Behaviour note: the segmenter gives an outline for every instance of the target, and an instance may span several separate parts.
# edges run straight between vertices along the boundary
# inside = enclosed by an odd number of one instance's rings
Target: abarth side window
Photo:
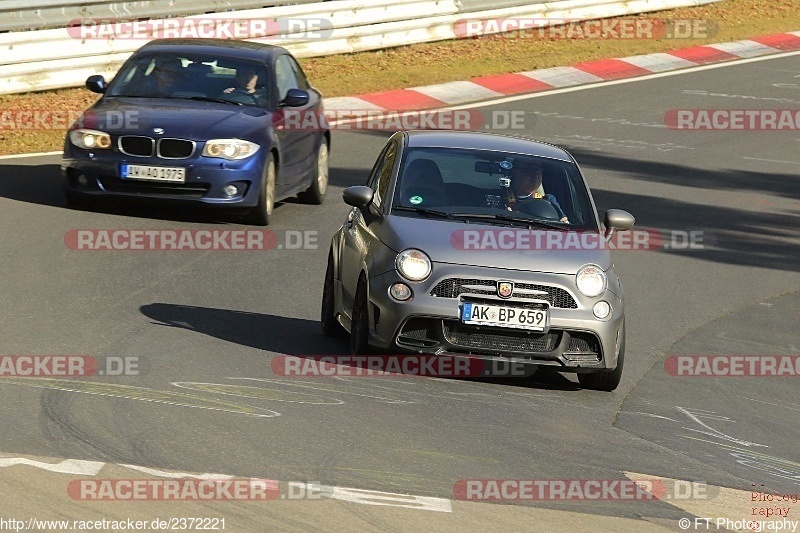
[[[368,185],[373,191],[373,202],[376,207],[380,208],[387,195],[392,173],[397,157],[397,146],[394,141],[386,147],[376,163],[369,180]]]
[[[384,162],[377,177],[374,197],[376,200],[376,207],[381,207],[383,201],[387,195],[390,182],[397,155],[397,145],[393,142],[388,147],[385,155]]]
[[[387,144],[382,150],[375,162],[367,180],[366,185],[374,190],[375,190],[375,184],[380,173],[386,154],[388,150],[389,146]]]

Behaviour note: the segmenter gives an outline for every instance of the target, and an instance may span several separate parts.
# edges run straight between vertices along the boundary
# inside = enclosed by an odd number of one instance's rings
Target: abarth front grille
[[[493,280],[454,278],[449,278],[439,282],[431,291],[432,296],[443,298],[456,298],[463,294],[486,295],[496,295],[497,282]],[[515,283],[513,297],[521,299],[531,299],[547,301],[552,307],[574,309],[578,307],[576,302],[569,292],[560,287],[523,283]]]

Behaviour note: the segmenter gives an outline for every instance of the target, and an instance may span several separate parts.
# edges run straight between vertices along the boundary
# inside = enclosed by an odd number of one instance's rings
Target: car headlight
[[[230,160],[238,160],[245,159],[255,154],[259,150],[259,145],[249,141],[238,139],[211,139],[206,142],[203,150],[202,155],[207,157],[222,158]]]
[[[79,148],[91,150],[98,149],[109,149],[111,146],[111,138],[109,134],[101,131],[88,129],[76,129],[69,132],[69,138],[71,143]]]
[[[421,281],[427,278],[430,274],[432,269],[432,265],[428,256],[422,251],[415,249],[408,249],[399,253],[396,258],[396,267],[398,271],[402,276],[411,281]]]
[[[601,267],[593,264],[587,264],[580,268],[576,275],[577,286],[580,292],[589,297],[595,297],[599,295],[605,290],[607,281],[606,276]]]

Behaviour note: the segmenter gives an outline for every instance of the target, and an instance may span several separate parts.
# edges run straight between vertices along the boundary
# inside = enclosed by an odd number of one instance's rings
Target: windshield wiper
[[[107,96],[129,98],[140,98],[163,99],[183,99],[201,101],[206,101],[231,104],[239,106],[244,105],[241,103],[224,99],[199,96],[182,96],[162,95],[150,94],[152,95],[132,94],[115,94]]]
[[[563,225],[563,223],[550,222],[539,219],[533,219],[502,214],[491,215],[498,220],[513,222],[519,222],[540,227],[541,227],[563,231],[568,231],[568,226]]]
[[[426,215],[430,215],[439,217],[444,218],[451,218],[452,214],[448,212],[444,211],[427,208],[407,206],[395,206],[393,209],[397,210],[414,212]]]
[[[232,104],[235,105],[240,106],[244,105],[242,103],[228,100],[219,98],[206,97],[202,96],[169,96],[166,98],[172,98],[192,100],[199,101],[207,101],[211,102]]]
[[[481,213],[450,213],[451,218],[473,218],[489,220],[494,220],[508,222],[519,222],[531,226],[535,226],[564,231],[568,231],[568,227],[559,224],[537,219],[533,219],[503,214]]]
[[[408,211],[445,218],[456,219],[477,219],[507,222],[519,222],[527,225],[563,231],[568,231],[568,226],[566,226],[537,219],[526,218],[503,214],[479,213],[469,213],[449,212],[427,208],[406,206],[397,206],[393,209],[404,211]]]

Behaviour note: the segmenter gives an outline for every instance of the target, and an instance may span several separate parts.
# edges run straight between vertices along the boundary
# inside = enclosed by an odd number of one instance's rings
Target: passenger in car
[[[157,59],[155,64],[149,76],[144,81],[137,91],[142,93],[146,96],[169,96],[174,91],[177,84],[183,76],[182,72],[183,68],[179,59],[171,57],[162,57]]]
[[[547,200],[555,209],[561,222],[569,223],[569,220],[554,195],[540,192],[542,184],[542,168],[541,164],[535,161],[515,161],[511,171],[511,184],[509,190],[509,196],[506,203],[508,209],[513,210],[518,207],[522,203],[538,199]]]

